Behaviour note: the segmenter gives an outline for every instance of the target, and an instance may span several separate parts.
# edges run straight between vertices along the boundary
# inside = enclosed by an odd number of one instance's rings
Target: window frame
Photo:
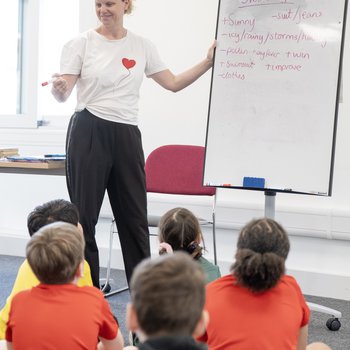
[[[20,98],[21,108],[20,106],[21,113],[17,114],[0,114],[0,126],[3,128],[9,127],[14,128],[33,128],[37,126],[37,90],[29,87],[38,83],[37,73],[38,69],[38,42],[37,38],[39,33],[39,0],[23,0],[23,5],[22,10],[24,15],[22,15],[22,30],[23,36],[21,39],[21,49],[22,57],[26,57],[26,59],[21,61],[21,79],[22,83],[20,89]]]
[[[39,115],[39,105],[37,87],[40,84],[38,75],[39,67],[39,39],[40,0],[22,0],[22,27],[21,50],[22,57],[26,57],[20,61],[21,71],[20,75],[21,83],[17,105],[17,109],[22,112],[15,114],[0,114],[0,128],[26,128],[30,129],[37,128],[41,125],[47,125],[51,128],[55,128],[60,129],[65,127],[68,122],[70,115],[64,116],[56,116],[52,117],[52,127],[50,117]],[[86,30],[97,23],[94,8],[94,1],[90,0],[87,5],[87,0],[79,0],[79,18],[76,19],[79,23],[79,32]],[[45,122],[40,124],[41,117]]]

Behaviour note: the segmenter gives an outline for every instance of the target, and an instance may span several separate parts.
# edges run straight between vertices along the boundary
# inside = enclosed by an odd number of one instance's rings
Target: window
[[[2,103],[0,105],[0,127],[37,127],[37,120],[50,120],[59,117],[67,120],[74,110],[75,102],[75,95],[74,91],[68,101],[61,104],[55,101],[50,92],[50,86],[42,87],[40,83],[50,78],[52,74],[59,71],[60,54],[63,44],[79,33],[79,21],[80,1],[83,5],[84,0],[62,0],[58,1],[46,0],[12,0],[6,4],[6,11],[0,12],[0,29],[2,40],[2,47],[6,49],[6,55],[2,54],[0,72],[5,84],[0,84],[0,91]],[[85,10],[91,11],[91,9],[85,5]]]
[[[64,103],[57,103],[54,99],[50,92],[50,86],[42,87],[41,82],[50,79],[53,73],[59,72],[60,66],[60,57],[62,48],[64,44],[78,34],[79,30],[79,0],[61,0],[57,1],[47,0],[41,0],[40,14],[40,22],[39,45],[39,66],[38,75],[40,80],[37,86],[38,90],[38,97],[40,114],[45,119],[55,116],[72,115],[75,105],[75,95],[74,91],[68,101]]]
[[[20,94],[18,81],[20,81],[20,58],[21,45],[20,36],[22,23],[21,4],[20,0],[14,0],[6,3],[6,11],[0,11],[0,31],[2,34],[2,47],[6,49],[6,54],[1,55],[0,75],[4,83],[5,84],[0,84],[0,96],[4,97],[0,106],[0,110],[1,114],[15,114],[20,113]],[[14,14],[13,18],[9,19],[9,14]]]

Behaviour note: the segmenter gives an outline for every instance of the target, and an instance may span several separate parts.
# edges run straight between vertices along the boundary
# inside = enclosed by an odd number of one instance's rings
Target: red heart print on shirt
[[[125,68],[129,70],[130,69],[136,65],[136,61],[132,59],[130,60],[126,58],[124,58],[123,57],[122,62]]]

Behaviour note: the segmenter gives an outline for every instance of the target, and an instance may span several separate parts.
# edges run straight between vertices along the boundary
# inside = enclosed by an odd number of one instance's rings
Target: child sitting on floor
[[[23,291],[15,295],[12,301],[6,332],[6,338],[9,348],[26,349],[67,349],[71,350],[90,349],[98,349],[119,350],[123,348],[123,340],[119,328],[101,291],[93,287],[77,287],[77,281],[82,276],[84,261],[84,240],[77,227],[67,223],[57,222],[43,227],[31,239],[27,245],[26,254],[28,262],[33,271],[40,281],[39,285],[29,290]]]
[[[196,342],[193,337],[202,334],[208,321],[207,314],[203,309],[205,298],[205,278],[201,268],[187,253],[175,252],[174,254],[161,256],[155,259],[147,259],[140,263],[134,271],[130,284],[131,300],[127,310],[127,325],[130,331],[137,333],[141,342],[137,347],[141,350],[195,350],[206,349],[203,345]],[[128,347],[124,349],[138,349],[134,347]]]
[[[45,203],[36,207],[28,216],[27,221],[27,228],[30,236],[33,236],[39,229],[48,224],[59,221],[69,223],[77,226],[83,236],[82,228],[79,222],[79,215],[77,207],[72,203],[63,199],[57,199]],[[11,302],[14,295],[21,291],[29,289],[39,284],[39,281],[29,265],[27,260],[24,260],[18,271],[17,276],[10,294],[6,301],[6,304],[0,312],[0,339],[4,339],[5,337],[6,324],[8,320],[9,311],[11,306]],[[84,260],[84,274],[78,281],[78,286],[92,286],[92,282],[89,264]]]
[[[220,271],[218,266],[213,264],[202,256],[203,249],[200,244],[204,241],[199,222],[195,215],[187,209],[179,207],[170,210],[161,217],[159,228],[160,254],[169,253],[180,250],[189,253],[202,267],[205,274],[207,283],[208,283],[220,277]]]
[[[231,274],[222,277],[207,285],[206,292],[206,309],[209,313],[210,321],[205,333],[199,340],[206,342],[210,350],[247,350],[268,350],[272,349],[287,350],[314,350],[329,349],[323,344],[318,343],[307,346],[308,325],[310,316],[310,311],[306,303],[299,286],[293,277],[285,274],[285,261],[288,255],[290,247],[288,236],[284,229],[276,221],[266,218],[250,221],[241,231],[237,243],[237,249],[234,262],[231,268]]]

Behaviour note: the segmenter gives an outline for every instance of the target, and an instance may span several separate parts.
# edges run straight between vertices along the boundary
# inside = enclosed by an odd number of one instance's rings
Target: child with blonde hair
[[[131,296],[131,302],[128,306],[127,313],[127,325],[129,329],[137,334],[141,342],[137,347],[128,347],[124,349],[156,350],[198,350],[207,349],[201,344],[197,343],[193,337],[199,336],[204,332],[208,319],[207,312],[203,309],[205,301],[205,277],[201,268],[186,252],[175,252],[174,254],[161,256],[154,259],[147,259],[140,263],[134,271],[130,284]]]
[[[83,273],[84,259],[84,240],[82,234],[76,226],[61,222],[57,222],[45,226],[35,233],[27,245],[26,254],[29,265],[41,283],[32,289],[23,291],[17,294],[13,298],[6,331],[6,338],[8,347],[18,349],[63,349],[76,350],[80,349],[119,350],[123,349],[123,339],[117,323],[113,316],[108,303],[99,289],[90,286],[78,287],[77,282]]]
[[[30,213],[27,218],[27,227],[29,235],[33,236],[39,229],[48,224],[59,221],[69,223],[78,227],[81,232],[82,237],[83,235],[82,228],[79,222],[79,215],[77,207],[72,203],[63,199],[56,199],[47,202],[36,207]],[[19,269],[11,292],[7,299],[5,304],[0,313],[0,339],[5,339],[6,326],[13,296],[21,291],[26,290],[38,285],[39,281],[33,272],[27,260],[24,260]],[[89,263],[85,260],[84,263],[84,273],[78,281],[78,286],[92,286],[92,282]]]

